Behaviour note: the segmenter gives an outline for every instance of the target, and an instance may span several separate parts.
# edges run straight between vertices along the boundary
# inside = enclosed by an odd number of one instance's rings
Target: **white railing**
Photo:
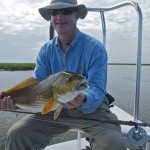
[[[106,46],[106,29],[105,18],[104,14],[106,11],[110,11],[123,7],[127,6],[131,6],[135,8],[138,18],[138,33],[137,50],[137,59],[136,80],[136,89],[135,93],[134,108],[133,115],[135,123],[136,122],[138,122],[139,105],[140,93],[140,89],[141,71],[141,62],[142,44],[142,12],[138,4],[138,3],[131,1],[124,1],[126,2],[119,3],[119,4],[104,8],[88,8],[86,9],[90,12],[96,12],[100,13],[101,20],[102,24],[103,42],[104,46]],[[81,150],[81,134],[82,130],[78,129],[75,129],[78,135],[77,142],[77,150]],[[54,36],[54,31],[51,25],[50,28],[50,38],[51,40]],[[147,141],[146,147],[145,150],[150,150],[150,141]],[[126,135],[127,133],[123,134]],[[148,136],[150,136],[149,134]]]

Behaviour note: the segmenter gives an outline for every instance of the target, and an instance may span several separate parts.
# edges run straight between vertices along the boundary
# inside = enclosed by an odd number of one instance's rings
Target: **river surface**
[[[110,65],[112,66],[108,66],[108,82],[107,87],[108,93],[112,94],[115,99],[115,100],[114,104],[118,106],[132,115],[133,113],[135,95],[136,83],[136,66],[124,66],[126,65],[120,66],[116,66]],[[142,121],[150,122],[150,115],[146,115],[149,114],[150,102],[150,66],[142,66],[141,71],[141,85],[139,113],[139,119]],[[0,71],[0,91],[7,89],[16,84],[28,78],[29,77],[33,76],[33,71]],[[24,114],[5,112],[0,112],[0,150],[4,150],[4,144],[6,140],[6,134],[11,125],[18,120],[24,116]]]

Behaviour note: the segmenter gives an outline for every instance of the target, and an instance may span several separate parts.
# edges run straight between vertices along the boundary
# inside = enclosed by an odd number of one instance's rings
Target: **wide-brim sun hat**
[[[57,9],[62,9],[76,7],[78,8],[77,12],[78,16],[80,19],[84,19],[85,18],[87,14],[87,10],[85,5],[82,4],[78,5],[77,0],[52,0],[50,3],[50,5],[40,8],[39,7],[39,12],[42,17],[46,20],[49,21],[50,19],[50,10]]]

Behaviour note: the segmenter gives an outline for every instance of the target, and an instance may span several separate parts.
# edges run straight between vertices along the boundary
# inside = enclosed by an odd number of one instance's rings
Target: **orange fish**
[[[65,71],[67,72],[59,72],[55,74],[49,76],[43,80],[36,80],[36,79],[32,77],[26,80],[7,90],[3,91],[4,95],[7,96],[11,96],[11,97],[14,101],[17,107],[25,111],[33,112],[38,113],[36,112],[41,112],[41,114],[46,114],[51,111],[56,110],[54,114],[54,119],[57,119],[58,116],[61,111],[62,107],[57,101],[61,102],[66,103],[74,99],[78,94],[82,93],[86,90],[88,89],[88,85],[87,81],[82,75],[75,73]]]

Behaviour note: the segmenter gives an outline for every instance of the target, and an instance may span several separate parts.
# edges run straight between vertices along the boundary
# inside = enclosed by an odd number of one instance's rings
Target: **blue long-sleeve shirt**
[[[65,52],[60,48],[58,40],[58,37],[55,37],[54,39],[43,45],[37,57],[36,66],[34,72],[35,70],[35,78],[39,80],[43,79],[47,76],[56,73],[60,71],[70,71],[78,73],[83,75],[88,81],[89,89],[84,93],[87,99],[85,105],[81,107],[81,111],[84,113],[91,113],[95,111],[103,101],[104,97],[106,93],[107,71],[107,54],[105,49],[102,43],[99,41],[90,36],[83,33],[78,30],[76,35],[66,52]]]

